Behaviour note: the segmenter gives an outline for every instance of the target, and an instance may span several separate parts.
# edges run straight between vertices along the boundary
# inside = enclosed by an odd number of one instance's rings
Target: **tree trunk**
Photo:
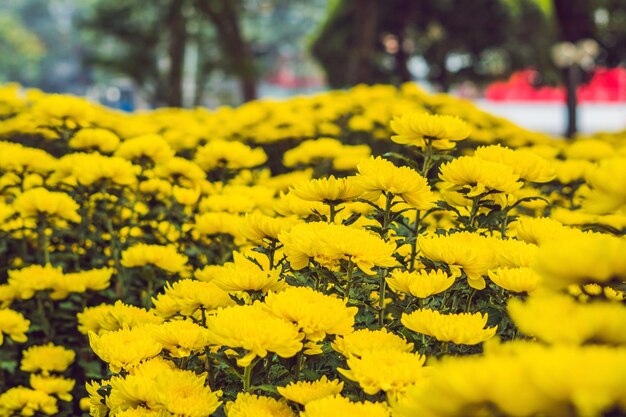
[[[555,13],[562,35],[563,40],[571,42],[575,42],[581,39],[595,37],[595,24],[593,18],[593,8],[591,0],[553,0]]]
[[[351,84],[366,83],[371,83],[373,70],[376,43],[377,25],[377,0],[353,0],[355,5],[355,32],[356,36],[355,53],[349,71]]]
[[[256,81],[256,74],[254,60],[248,44],[243,37],[239,20],[239,14],[237,9],[239,2],[232,0],[197,0],[198,9],[207,16],[214,26],[217,32],[224,59],[227,61],[229,68],[239,80],[243,101],[249,101],[257,98]]]
[[[412,0],[400,0],[398,3],[398,9],[394,14],[396,18],[394,35],[396,36],[398,43],[398,50],[395,56],[395,72],[397,77],[401,83],[407,82],[412,80],[412,77],[408,69],[408,60],[410,56],[410,51],[406,50],[407,29],[413,24],[416,17],[416,2]]]
[[[167,17],[166,26],[170,32],[168,48],[169,64],[169,70],[167,76],[167,91],[166,104],[169,106],[181,107],[183,103],[183,85],[185,57],[185,50],[187,39],[186,19],[183,13],[184,0],[172,0]]]

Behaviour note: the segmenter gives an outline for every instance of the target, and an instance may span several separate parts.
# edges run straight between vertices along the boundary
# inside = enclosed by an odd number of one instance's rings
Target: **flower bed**
[[[161,416],[469,416],[603,416],[626,414],[626,239],[626,134],[602,134],[569,142],[525,130],[446,95],[428,95],[411,84],[400,87],[371,86],[281,101],[255,101],[235,109],[166,109],[134,114],[117,113],[75,97],[54,95],[7,86],[0,88],[0,416],[26,415]]]

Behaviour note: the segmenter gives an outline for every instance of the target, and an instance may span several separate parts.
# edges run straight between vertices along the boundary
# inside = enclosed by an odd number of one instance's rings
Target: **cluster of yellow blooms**
[[[75,97],[52,95],[11,85],[0,87],[0,417],[87,414],[97,417],[209,417],[316,417],[609,416],[626,414],[626,133],[602,134],[568,141],[530,132],[443,94],[430,95],[409,84],[401,86],[363,86],[284,101],[255,101],[235,109],[165,109],[133,114],[115,112]]]

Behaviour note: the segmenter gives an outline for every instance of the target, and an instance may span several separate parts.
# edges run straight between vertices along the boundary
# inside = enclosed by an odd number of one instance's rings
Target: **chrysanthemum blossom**
[[[450,149],[454,147],[456,141],[460,141],[465,139],[470,135],[471,131],[470,127],[463,121],[455,116],[443,115],[433,115],[426,113],[415,112],[401,115],[393,118],[390,123],[392,130],[397,134],[391,137],[392,141],[401,144],[412,145],[421,148],[425,148],[427,139],[432,141],[432,146],[436,149]]]
[[[401,320],[402,324],[412,331],[434,337],[438,340],[444,342],[452,342],[456,344],[462,344],[473,345],[481,343],[493,337],[497,329],[497,326],[485,328],[489,315],[478,313],[442,314],[437,311],[428,309],[419,309],[410,314],[403,313]]]
[[[379,157],[371,158],[361,161],[358,165],[358,173],[354,178],[353,182],[357,188],[361,189],[366,199],[375,200],[382,194],[392,194],[401,198],[410,206],[422,210],[427,210],[433,207],[436,198],[429,186],[427,180],[414,170],[408,167],[397,167],[391,162]]]

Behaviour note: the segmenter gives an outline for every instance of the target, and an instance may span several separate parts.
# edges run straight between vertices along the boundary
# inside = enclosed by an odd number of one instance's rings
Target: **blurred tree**
[[[500,0],[478,0],[471,2],[459,0],[417,1],[405,0],[338,0],[334,5],[324,26],[313,46],[313,53],[325,69],[331,86],[338,87],[364,82],[403,82],[412,78],[406,65],[413,54],[423,56],[429,64],[429,79],[446,91],[452,81],[471,78],[479,81],[492,75],[485,72],[481,62],[486,51],[493,51],[512,42],[511,30],[516,21],[509,5]],[[370,17],[373,9],[376,17]]]
[[[45,46],[38,36],[27,28],[25,26],[19,17],[8,13],[4,13],[0,15],[0,55],[6,59],[0,59],[0,82],[15,81],[22,83],[29,83],[38,78],[40,71],[39,64],[44,56],[46,51]]]

